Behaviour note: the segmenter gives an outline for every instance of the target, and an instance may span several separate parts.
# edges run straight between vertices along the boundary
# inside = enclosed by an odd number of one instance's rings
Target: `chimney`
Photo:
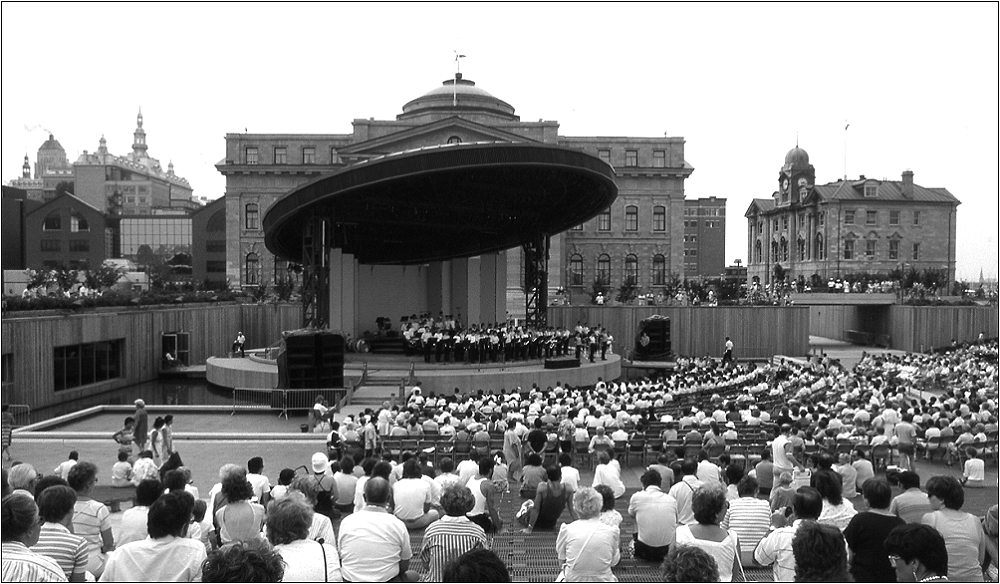
[[[912,198],[913,194],[913,179],[914,173],[910,170],[905,170],[902,174],[902,193],[904,197],[908,198]]]

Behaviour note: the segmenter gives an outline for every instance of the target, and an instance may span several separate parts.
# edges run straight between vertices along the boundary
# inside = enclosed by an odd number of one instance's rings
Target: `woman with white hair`
[[[582,488],[573,495],[573,506],[578,519],[570,523],[563,523],[557,537],[556,547],[557,555],[563,566],[563,575],[566,582],[614,582],[618,581],[610,569],[620,561],[620,548],[619,530],[600,521],[600,515],[604,499],[594,488]]]

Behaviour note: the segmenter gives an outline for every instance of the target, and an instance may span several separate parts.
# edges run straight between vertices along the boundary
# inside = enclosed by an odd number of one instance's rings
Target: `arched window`
[[[597,279],[606,284],[610,284],[611,280],[611,262],[609,254],[601,254],[597,260]]]
[[[256,253],[252,252],[246,255],[245,262],[245,271],[244,286],[256,286],[260,284],[260,262],[259,257]]]
[[[799,261],[805,260],[805,241],[801,236],[797,240],[797,257]]]
[[[458,136],[455,135],[451,136],[447,139],[447,144],[458,144],[462,143],[462,139]]]
[[[762,262],[762,245],[760,240],[756,240],[754,246],[754,263],[758,263],[758,264]]]
[[[570,259],[569,265],[570,271],[570,286],[581,286],[584,284],[583,263],[583,257],[579,254],[573,254]]]
[[[653,232],[662,232],[666,231],[666,206],[658,205],[653,207]]]
[[[89,224],[86,218],[78,213],[72,212],[70,217],[71,219],[71,232],[90,232]]]
[[[43,221],[43,225],[42,227],[43,231],[56,231],[61,230],[61,216],[58,210],[56,210],[47,215]]]
[[[653,286],[661,286],[666,285],[666,267],[665,256],[658,254],[653,256],[652,267]]]
[[[634,205],[629,205],[625,207],[625,231],[638,231],[638,207]]]
[[[778,245],[777,241],[772,240],[771,245],[771,255],[770,259],[773,261],[777,261],[779,257],[778,249]]]
[[[815,251],[815,259],[820,260],[826,259],[825,258],[824,239],[822,234],[816,234]]]
[[[780,238],[780,253],[781,261],[788,261],[789,252],[788,247],[788,243],[785,237]]]
[[[219,210],[211,216],[206,225],[206,231],[213,232],[224,232],[226,228],[225,221],[225,213],[223,210]]]
[[[259,206],[255,203],[248,203],[245,207],[245,229],[250,230],[255,230],[259,229]]]
[[[625,284],[638,285],[638,258],[634,255],[630,254],[626,256],[624,266],[624,280]]]

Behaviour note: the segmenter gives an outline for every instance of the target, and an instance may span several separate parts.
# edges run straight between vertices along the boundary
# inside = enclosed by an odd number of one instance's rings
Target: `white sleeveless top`
[[[481,515],[487,513],[487,503],[486,496],[482,493],[481,482],[488,480],[484,478],[474,478],[469,479],[466,485],[472,492],[475,500],[475,504],[472,510],[467,513],[467,516],[472,516]]]

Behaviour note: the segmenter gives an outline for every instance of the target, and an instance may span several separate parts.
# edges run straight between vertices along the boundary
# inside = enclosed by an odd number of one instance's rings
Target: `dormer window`
[[[458,144],[462,143],[462,139],[458,136],[453,135],[448,138],[447,141],[448,144]]]
[[[865,184],[864,187],[864,198],[873,198],[877,197],[878,191],[878,184]]]

